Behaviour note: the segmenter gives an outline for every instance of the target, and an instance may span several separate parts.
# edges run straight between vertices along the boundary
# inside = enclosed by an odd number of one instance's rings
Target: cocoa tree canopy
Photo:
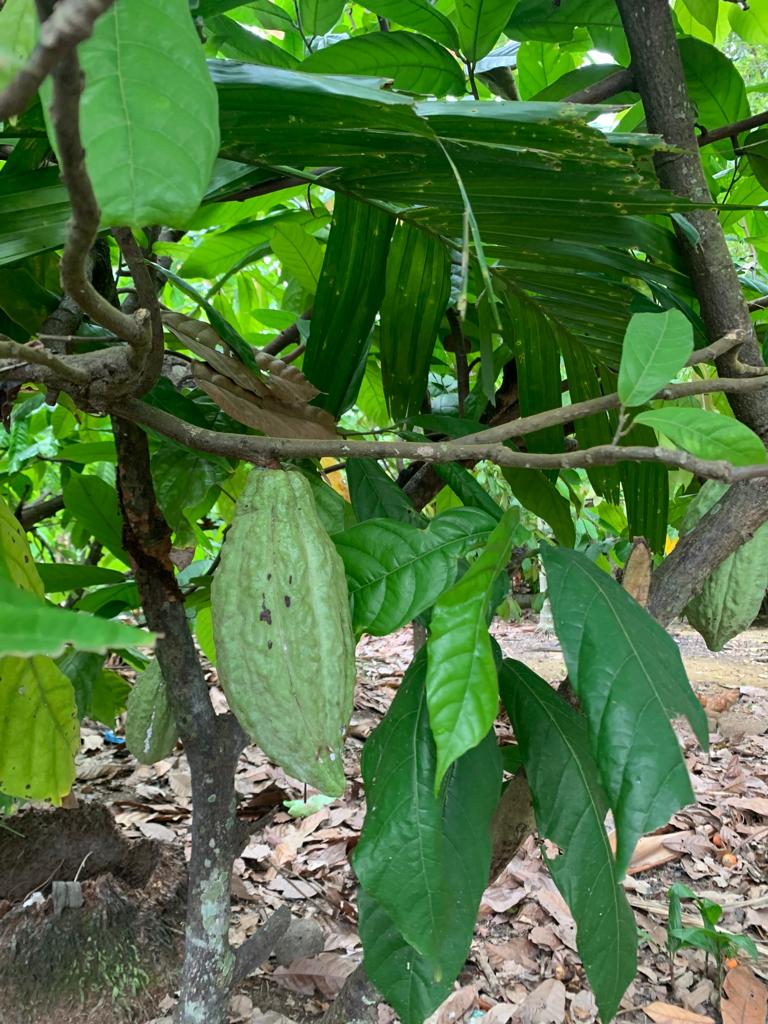
[[[466,958],[484,884],[529,821],[563,852],[549,868],[577,923],[579,952],[603,1020],[611,1020],[636,970],[637,928],[620,884],[637,841],[694,797],[670,720],[684,715],[704,747],[708,729],[666,625],[683,612],[717,646],[752,623],[768,583],[768,372],[763,359],[768,318],[768,115],[765,111],[766,20],[738,4],[706,0],[371,0],[366,5],[335,0],[4,0],[0,15],[0,801],[63,800],[72,788],[80,719],[116,726],[128,707],[128,746],[149,763],[180,737],[190,765],[195,813],[178,1024],[222,1024],[233,985],[265,958],[286,924],[280,919],[236,950],[228,943],[229,875],[245,838],[235,813],[234,764],[250,740],[302,782],[341,786],[341,746],[350,715],[354,640],[416,624],[427,637],[361,760],[369,811],[353,858],[366,974],[406,1024],[421,1024],[449,992]],[[519,614],[509,575],[549,600],[569,675],[568,701],[523,664],[504,658],[488,631],[495,614]],[[230,714],[215,714],[203,669],[219,645]],[[143,673],[130,698],[104,663],[111,651]],[[503,709],[518,738],[513,762],[497,747],[493,723]],[[646,557],[642,586],[627,565]],[[617,834],[613,850],[604,826],[610,810]],[[503,767],[518,773],[502,796]]]

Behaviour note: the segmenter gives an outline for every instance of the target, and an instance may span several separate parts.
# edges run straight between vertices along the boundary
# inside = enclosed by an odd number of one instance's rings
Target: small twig
[[[685,365],[692,366],[703,363],[712,362],[717,358],[749,340],[741,330],[735,330],[729,332],[709,345],[693,352]]]
[[[292,351],[288,354],[280,357],[282,362],[289,364],[293,362],[305,353],[306,347],[305,343],[301,343]]]
[[[696,138],[700,148],[724,139],[731,138],[760,126],[768,124],[768,111],[756,114],[731,124],[725,125],[708,132],[704,132]]]
[[[92,34],[94,24],[98,17],[110,7],[115,0],[61,0],[50,16],[41,25],[39,41],[25,65],[0,95],[0,121],[5,121],[23,112],[57,62],[63,55]]]
[[[163,327],[157,291],[143,254],[129,228],[122,227],[113,229],[113,235],[117,241],[123,258],[130,271],[139,303],[142,309],[149,312],[152,330],[152,346],[156,353],[162,353],[163,345]],[[141,362],[142,352],[134,350],[133,357]]]
[[[297,321],[275,336],[272,340],[262,347],[261,351],[271,355],[277,355],[291,345],[300,343],[300,334]],[[302,313],[299,319],[306,320],[311,319],[312,313],[312,307],[310,307]]]
[[[54,355],[43,348],[32,347],[28,344],[23,344],[0,336],[0,359],[23,359],[23,364],[13,364],[17,366],[32,363],[46,367],[60,376],[62,380],[75,384],[83,384],[88,382],[90,374],[65,360]]]
[[[626,427],[628,419],[628,415],[626,409],[622,407],[619,411],[617,426],[612,441],[612,445],[618,445],[621,438],[627,432]]]

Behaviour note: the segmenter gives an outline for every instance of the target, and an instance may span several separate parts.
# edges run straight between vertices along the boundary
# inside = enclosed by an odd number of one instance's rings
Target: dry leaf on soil
[[[477,999],[477,988],[473,985],[467,985],[453,992],[441,1005],[438,1009],[428,1020],[425,1024],[456,1024],[463,1019],[466,1013],[476,1005]]]
[[[565,1018],[565,1008],[566,990],[562,982],[555,979],[547,979],[534,989],[519,1008],[514,1019],[516,1024],[562,1024]]]
[[[354,959],[348,956],[325,952],[313,958],[301,958],[294,961],[287,967],[276,967],[273,977],[285,986],[306,996],[312,996],[316,989],[324,998],[334,998],[340,991],[346,979],[357,965]]]
[[[724,989],[726,998],[722,999],[721,1010],[724,1024],[764,1024],[768,1018],[768,990],[764,984],[758,980],[748,967],[742,966],[730,970],[725,978]]]
[[[711,1017],[702,1015],[672,1004],[658,1002],[654,1002],[645,1007],[644,1011],[655,1024],[715,1024]]]

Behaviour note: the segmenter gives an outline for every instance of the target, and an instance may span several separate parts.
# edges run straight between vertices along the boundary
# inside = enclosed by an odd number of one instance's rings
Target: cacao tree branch
[[[25,530],[29,530],[39,522],[55,515],[64,508],[63,496],[59,495],[53,497],[39,500],[26,505],[22,505],[16,512],[16,517]]]
[[[44,367],[60,378],[63,387],[67,384],[86,384],[90,381],[89,373],[74,363],[50,353],[46,349],[35,347],[28,343],[19,343],[0,335],[0,360],[16,359],[15,369],[30,363]]]
[[[697,141],[700,148],[727,138],[734,138],[740,134],[761,126],[768,124],[768,112],[761,112],[731,124],[725,125],[710,131],[706,131],[699,135]]]
[[[52,71],[53,95],[51,118],[55,133],[62,178],[68,193],[72,209],[60,270],[63,289],[91,319],[131,345],[130,362],[135,373],[143,368],[151,343],[150,313],[143,308],[130,317],[114,306],[95,289],[87,274],[87,259],[98,233],[100,222],[100,211],[86,166],[79,124],[80,100],[83,84],[79,62],[75,51],[63,55]]]
[[[598,82],[586,87],[567,97],[563,102],[586,104],[599,104],[622,92],[629,91],[636,91],[634,71],[630,69],[621,69]]]
[[[0,121],[5,121],[23,112],[36,93],[42,83],[62,56],[91,35],[96,19],[111,6],[114,0],[62,0],[42,23],[39,41],[25,65],[0,95]]]
[[[615,464],[626,461],[653,462],[687,470],[704,479],[715,479],[725,483],[764,477],[768,477],[768,463],[751,466],[734,466],[724,461],[700,459],[686,453],[660,447],[605,445],[557,454],[516,452],[499,444],[463,444],[461,440],[453,442],[350,442],[342,440],[309,440],[221,433],[184,422],[162,410],[135,399],[125,399],[112,409],[122,417],[142,425],[187,447],[260,464],[276,459],[315,458],[326,456],[338,458],[399,458],[434,463],[488,460],[502,466],[531,469],[583,468]],[[752,382],[766,384],[762,379]]]
[[[263,963],[269,956],[279,941],[287,931],[291,923],[292,916],[287,906],[282,906],[253,934],[247,938],[237,950],[232,980],[233,989]]]

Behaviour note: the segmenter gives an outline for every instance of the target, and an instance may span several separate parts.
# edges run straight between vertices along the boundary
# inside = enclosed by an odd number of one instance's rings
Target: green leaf
[[[502,518],[503,510],[490,496],[467,469],[455,463],[434,465],[434,469],[438,476],[442,478],[450,489],[457,495],[465,506],[479,508],[498,522]]]
[[[225,459],[208,454],[179,449],[169,443],[159,448],[152,456],[151,468],[158,503],[164,516],[172,529],[179,529],[185,522],[185,512],[200,505],[213,488],[217,487],[229,478],[232,469]]]
[[[49,563],[37,562],[36,566],[44,587],[45,593],[60,593],[110,583],[118,583],[124,580],[123,574],[115,570],[89,565],[69,563]]]
[[[430,362],[438,331],[450,297],[450,261],[445,245],[439,240],[408,224],[399,223],[394,232],[387,262],[385,291],[380,313],[381,328],[379,338],[382,378],[387,404],[393,419],[401,420],[419,411],[426,395]]]
[[[759,437],[743,423],[731,417],[702,409],[670,406],[648,411],[636,415],[634,422],[648,426],[669,438],[674,444],[696,456],[707,459],[728,461],[734,465],[750,465],[766,462],[766,449]]]
[[[101,652],[114,648],[153,643],[155,635],[125,624],[41,603],[37,596],[21,590],[7,580],[0,579],[0,621],[4,624],[0,639],[0,654],[19,656],[44,654],[55,656],[61,654],[67,644],[72,644],[83,650]]]
[[[466,89],[463,71],[455,59],[446,49],[427,37],[410,32],[395,31],[387,33],[375,33],[352,37],[316,51],[303,61],[302,68],[306,71],[321,74],[379,76],[392,78],[395,89],[404,91],[437,96],[451,95],[462,96]]]
[[[377,14],[418,33],[431,38],[451,50],[459,50],[458,35],[451,21],[427,0],[367,0],[363,6]]]
[[[664,554],[669,510],[669,474],[665,466],[659,464],[622,462],[619,469],[629,525],[629,537],[645,537],[654,552]],[[647,427],[636,424],[636,417],[632,428],[622,439],[620,444],[652,446],[656,443],[655,434]]]
[[[598,1005],[601,1020],[611,1020],[636,972],[637,931],[634,918],[616,873],[616,865],[604,827],[607,805],[588,740],[586,722],[539,677],[522,663],[505,659],[499,678],[501,697],[513,723],[531,792],[539,835],[556,844],[562,852],[553,859],[545,858],[551,874],[576,921],[578,951]]]
[[[42,582],[37,568],[34,563],[24,529],[14,515],[6,501],[0,495],[0,580],[8,581],[21,590],[32,594],[42,599],[44,591]]]
[[[544,474],[538,470],[525,470],[503,467],[502,472],[514,495],[521,505],[546,522],[552,529],[557,542],[566,547],[572,547],[575,543],[575,529],[570,504]]]
[[[349,408],[354,401],[364,370],[370,342],[370,332],[383,295],[385,267],[394,220],[388,213],[354,199],[336,194],[332,224],[314,304],[309,337],[302,367],[307,378],[323,393],[321,405],[336,416]]]
[[[219,146],[217,97],[206,66],[203,49],[194,27],[187,0],[166,0],[161,5],[151,0],[121,0],[97,19],[92,37],[77,48],[86,80],[80,106],[81,131],[90,175],[101,211],[102,226],[125,225],[137,228],[156,223],[184,227],[203,199]],[[47,82],[43,94],[50,97],[50,86]],[[53,145],[54,133],[49,126],[49,136]]]
[[[618,392],[621,402],[627,406],[638,406],[646,403],[684,367],[694,348],[693,325],[680,310],[668,310],[661,313],[638,313],[633,316],[626,331],[618,378]]]
[[[344,0],[299,0],[299,11],[302,30],[305,36],[312,36],[325,35],[336,25],[344,9]]]
[[[488,632],[488,623],[497,577],[506,571],[512,545],[512,537],[519,513],[512,509],[506,512],[491,534],[482,553],[459,580],[436,601],[432,615],[427,649],[428,659],[427,692],[431,726],[437,749],[437,786],[442,781],[449,767],[456,759],[479,743],[491,727],[498,711],[498,688],[495,662]]]
[[[504,29],[514,3],[509,0],[456,0],[455,12],[462,54],[467,61],[473,64],[491,50]]]
[[[195,635],[199,645],[204,654],[214,667],[217,663],[213,631],[211,606],[209,604],[198,611],[195,618]]]
[[[587,718],[590,744],[617,827],[617,877],[623,877],[639,837],[665,823],[671,814],[694,799],[686,767],[670,719],[684,714],[704,748],[708,744],[708,727],[705,713],[689,685],[675,641],[613,580],[578,552],[542,547],[555,628],[562,647],[569,678]]]
[[[130,560],[122,545],[122,517],[119,509],[116,490],[97,476],[71,473],[62,488],[65,509],[75,519],[100,543],[117,558],[129,566]]]
[[[276,226],[271,238],[272,250],[281,263],[284,270],[293,276],[306,291],[313,295],[316,291],[323,263],[323,252],[319,243],[296,223],[287,222]]]
[[[7,0],[0,12],[0,93],[4,90],[24,65],[36,42],[37,21],[34,0]]]
[[[67,193],[60,181],[58,169],[52,167],[39,170],[0,174],[0,265],[4,265],[15,261],[62,245],[66,237],[66,228],[71,212]]]
[[[226,56],[264,65],[287,68],[297,68],[300,62],[286,50],[250,31],[231,18],[221,15],[207,20],[206,24],[212,34],[213,41]]]
[[[620,19],[614,0],[559,0],[558,4],[550,0],[521,0],[515,7],[505,31],[510,38],[521,40],[538,40],[550,42],[571,40],[576,26],[598,26],[605,29],[620,25]]]
[[[735,33],[748,43],[763,45],[768,44],[768,10],[759,0],[755,0],[746,11],[735,5],[728,10],[728,17],[732,28]]]
[[[749,133],[744,140],[744,148],[753,174],[764,190],[768,190],[768,128],[763,127]]]
[[[4,657],[0,659],[0,791],[10,796],[28,799],[50,800],[56,804],[69,792],[75,777],[74,757],[79,747],[79,729],[73,689],[68,679],[50,658],[37,656],[30,658]],[[0,614],[0,621],[8,622],[7,611]]]
[[[358,522],[383,517],[407,523],[415,523],[421,521],[418,513],[404,492],[377,461],[361,459],[349,459],[346,466],[347,481],[352,505]]]
[[[458,558],[483,544],[488,539],[495,521],[476,509],[463,508],[450,510],[432,519],[425,529],[387,519],[372,519],[332,537],[344,562],[352,607],[353,626],[357,634],[364,632],[380,636],[393,632],[432,606],[444,589],[454,582]]]
[[[708,29],[713,40],[717,30],[719,0],[682,0],[685,6],[695,20]]]
[[[543,318],[531,300],[517,289],[508,288],[504,292],[504,300],[502,313],[505,343],[515,352],[521,418],[562,406],[560,353],[552,325]],[[528,450],[555,453],[564,450],[563,427],[555,426],[526,435]]]
[[[363,891],[384,910],[404,941],[432,965],[423,980],[428,990],[416,1001],[425,1007],[425,998],[440,1001],[447,982],[448,988],[466,960],[481,896],[487,884],[490,861],[490,824],[500,794],[501,762],[493,731],[487,732],[477,747],[457,762],[437,794],[435,790],[437,759],[429,722],[425,692],[426,658],[423,649],[413,661],[384,720],[366,742],[361,763],[366,792],[367,817],[352,861]],[[363,928],[366,970],[405,1021],[421,1021],[391,962],[367,945]]]
[[[751,114],[744,82],[735,64],[717,47],[701,40],[690,37],[685,37],[677,40],[685,73],[688,92],[696,112],[696,123],[709,130],[743,119]],[[730,152],[730,143],[726,140],[725,144]]]
[[[123,713],[126,709],[127,701],[131,688],[125,679],[116,672],[103,670],[98,677],[93,692],[88,716],[110,728],[114,728],[117,716]]]

